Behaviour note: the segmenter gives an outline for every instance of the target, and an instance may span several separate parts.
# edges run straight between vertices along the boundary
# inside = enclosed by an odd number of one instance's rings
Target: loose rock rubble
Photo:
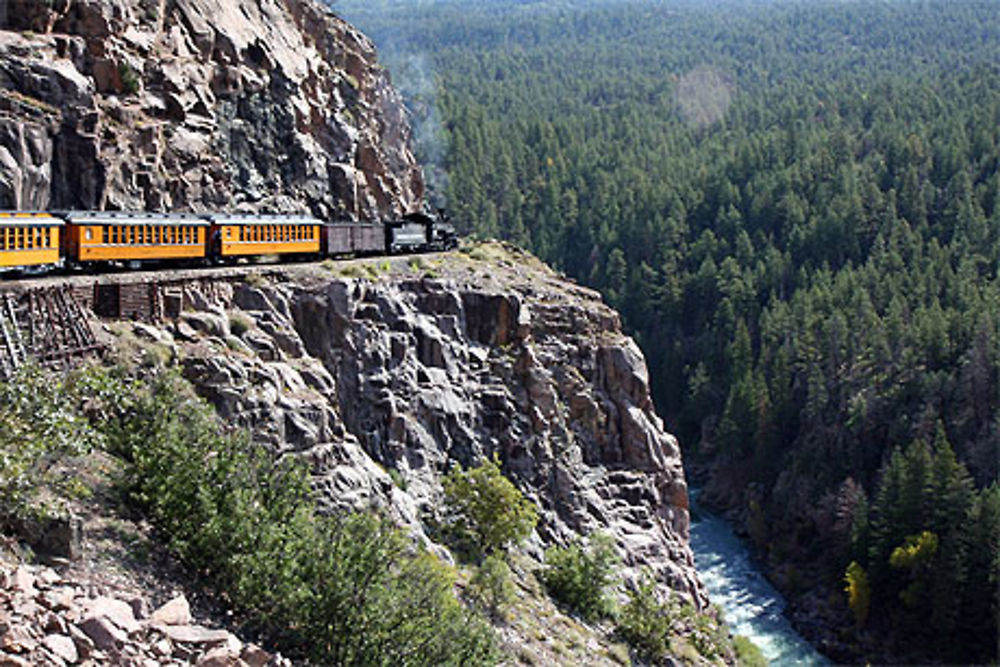
[[[227,630],[207,627],[193,618],[189,602],[182,593],[151,611],[150,601],[140,594],[109,590],[92,580],[78,580],[50,566],[21,564],[11,561],[0,561],[0,667],[87,665],[115,664],[142,667],[161,665],[198,665],[204,667],[260,667],[292,664],[286,659],[269,653],[252,643],[245,643]]]

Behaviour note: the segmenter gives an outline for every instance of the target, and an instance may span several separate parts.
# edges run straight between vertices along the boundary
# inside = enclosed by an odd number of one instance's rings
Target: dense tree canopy
[[[710,489],[732,489],[728,502],[746,507],[749,494],[761,513],[752,534],[775,561],[819,564],[817,575],[842,590],[844,573],[854,561],[872,587],[868,624],[883,636],[900,637],[917,625],[929,633],[915,649],[947,659],[996,660],[997,605],[996,592],[998,463],[1000,456],[1000,17],[994,2],[590,2],[348,2],[336,6],[374,36],[411,105],[437,197],[445,199],[465,231],[515,240],[577,279],[599,288],[620,311],[649,358],[658,407],[684,442],[688,458],[711,464]],[[946,632],[975,612],[984,624],[958,654]],[[927,559],[907,559],[892,553],[910,548]]]

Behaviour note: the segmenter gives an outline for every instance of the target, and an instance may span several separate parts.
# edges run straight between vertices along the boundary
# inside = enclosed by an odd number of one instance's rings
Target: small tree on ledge
[[[485,459],[481,465],[463,471],[458,465],[450,471],[443,480],[443,484],[447,505],[455,516],[457,530],[468,538],[475,558],[505,550],[509,545],[520,543],[530,534],[537,522],[538,516],[537,509],[500,471],[499,459],[495,456],[491,459]]]

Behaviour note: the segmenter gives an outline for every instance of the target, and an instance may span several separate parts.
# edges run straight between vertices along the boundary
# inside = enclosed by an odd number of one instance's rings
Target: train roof
[[[249,214],[228,213],[224,214],[209,214],[204,216],[214,224],[239,225],[276,224],[293,225],[322,225],[321,221],[311,216],[299,214]]]
[[[61,226],[64,224],[62,220],[47,212],[35,211],[0,211],[0,226]]]
[[[133,224],[156,225],[169,225],[208,226],[208,222],[204,217],[191,213],[161,213],[114,211],[95,212],[89,211],[71,211],[58,214],[68,222],[76,224]]]

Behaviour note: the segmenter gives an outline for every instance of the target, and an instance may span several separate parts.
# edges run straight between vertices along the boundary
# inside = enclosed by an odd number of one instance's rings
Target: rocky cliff
[[[223,3],[205,0],[4,0],[0,5],[0,208],[43,209],[310,211],[320,217],[376,218],[418,207],[423,191],[422,179],[409,148],[409,128],[386,72],[377,65],[372,42],[313,0],[235,0]]]
[[[706,603],[688,544],[687,492],[677,441],[666,431],[651,402],[645,360],[634,342],[621,332],[619,318],[594,292],[569,283],[529,256],[487,245],[470,256],[454,252],[437,261],[432,274],[420,267],[424,260],[369,260],[364,270],[353,264],[334,264],[325,269],[301,269],[278,281],[255,277],[246,282],[203,281],[185,286],[185,309],[176,325],[156,329],[138,325],[137,334],[166,347],[183,367],[183,374],[228,422],[251,429],[256,440],[280,453],[304,456],[312,462],[323,501],[334,507],[382,506],[428,545],[433,541],[424,528],[436,524],[442,504],[441,476],[454,464],[468,466],[496,453],[506,473],[541,510],[542,519],[528,550],[540,558],[542,547],[599,531],[612,535],[623,556],[625,578],[635,579],[644,567],[700,608]]]

